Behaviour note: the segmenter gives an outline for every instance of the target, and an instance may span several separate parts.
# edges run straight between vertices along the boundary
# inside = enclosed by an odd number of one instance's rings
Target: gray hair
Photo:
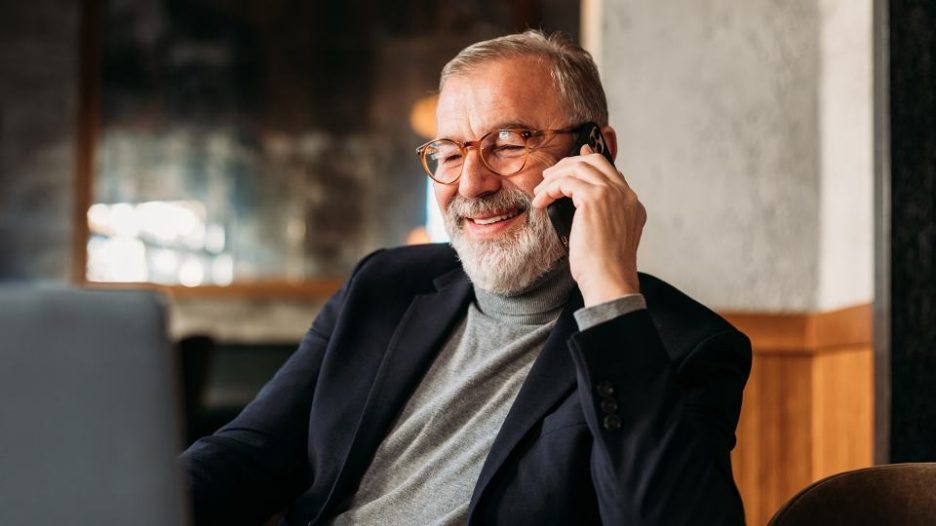
[[[558,32],[547,36],[538,30],[528,30],[522,33],[508,35],[476,43],[464,49],[444,66],[441,73],[439,91],[449,78],[466,74],[483,63],[500,59],[520,57],[532,57],[546,67],[568,110],[569,116],[575,123],[594,122],[600,126],[606,126],[608,122],[607,102],[596,65],[589,53],[580,46]]]

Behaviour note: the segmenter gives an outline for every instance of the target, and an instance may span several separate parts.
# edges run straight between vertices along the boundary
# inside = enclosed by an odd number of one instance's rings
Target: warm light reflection
[[[146,261],[146,249],[143,243],[138,239],[125,237],[115,237],[104,239],[90,239],[88,249],[88,278],[94,281],[125,282],[148,281],[148,267]]]
[[[204,267],[201,261],[194,257],[188,257],[179,268],[178,277],[181,284],[188,287],[194,287],[202,284],[205,276]]]
[[[140,203],[98,203],[89,208],[87,216],[91,237],[88,243],[88,257],[87,278],[92,281],[115,282],[138,282],[142,281],[189,286],[208,284],[229,285],[233,280],[233,260],[230,254],[224,253],[226,246],[226,231],[223,225],[206,223],[206,207],[199,201],[151,201]]]
[[[413,105],[410,112],[410,125],[414,132],[427,139],[435,138],[436,132],[435,114],[438,101],[438,95],[434,94],[423,97],[417,100]]]
[[[204,207],[199,202],[163,202],[158,201],[142,203],[136,206],[134,211],[140,224],[140,230],[143,235],[151,237],[160,243],[167,244],[181,242],[195,249],[201,248],[204,244],[205,232],[205,225],[204,220],[205,214]]]
[[[408,245],[422,244],[431,243],[431,239],[425,227],[420,226],[415,228],[411,229],[407,236],[406,243]]]
[[[215,258],[212,264],[211,273],[215,284],[224,286],[229,285],[233,282],[234,266],[233,258],[230,255],[224,254]]]

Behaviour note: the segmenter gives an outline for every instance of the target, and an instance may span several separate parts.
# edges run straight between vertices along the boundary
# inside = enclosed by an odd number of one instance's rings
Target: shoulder
[[[699,346],[712,341],[720,341],[730,346],[745,349],[749,349],[749,342],[746,337],[721,316],[667,282],[648,274],[640,273],[641,291],[646,299],[648,311],[664,345],[672,358],[678,360],[686,356]]]
[[[329,334],[342,316],[360,317],[379,311],[379,317],[388,318],[394,313],[401,314],[415,296],[433,292],[441,281],[462,279],[468,281],[453,249],[446,244],[430,244],[377,250],[361,259],[341,288],[323,306],[316,318],[313,329],[322,334]]]
[[[449,244],[443,243],[411,245],[383,249],[379,250],[364,258],[364,260],[369,260],[373,263],[379,263],[390,268],[407,267],[416,264],[430,267],[441,271],[450,270],[459,265],[456,253]]]
[[[424,244],[378,250],[362,259],[353,272],[351,278],[351,284],[356,287],[375,288],[385,290],[409,290],[415,293],[427,292],[435,289],[437,280],[450,276],[454,278],[464,275],[454,250],[447,244]]]

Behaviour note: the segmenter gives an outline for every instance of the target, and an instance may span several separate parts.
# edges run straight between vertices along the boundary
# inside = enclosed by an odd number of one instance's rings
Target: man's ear
[[[617,156],[618,149],[616,132],[613,127],[609,126],[601,126],[601,132],[605,140],[606,145],[611,155],[612,159],[616,160]]]

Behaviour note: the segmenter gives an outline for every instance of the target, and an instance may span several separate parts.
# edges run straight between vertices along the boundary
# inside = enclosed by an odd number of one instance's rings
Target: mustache
[[[446,214],[449,220],[457,223],[465,217],[480,214],[497,212],[510,209],[530,210],[532,201],[532,197],[518,189],[502,188],[495,193],[475,198],[467,198],[457,194],[449,204]]]

